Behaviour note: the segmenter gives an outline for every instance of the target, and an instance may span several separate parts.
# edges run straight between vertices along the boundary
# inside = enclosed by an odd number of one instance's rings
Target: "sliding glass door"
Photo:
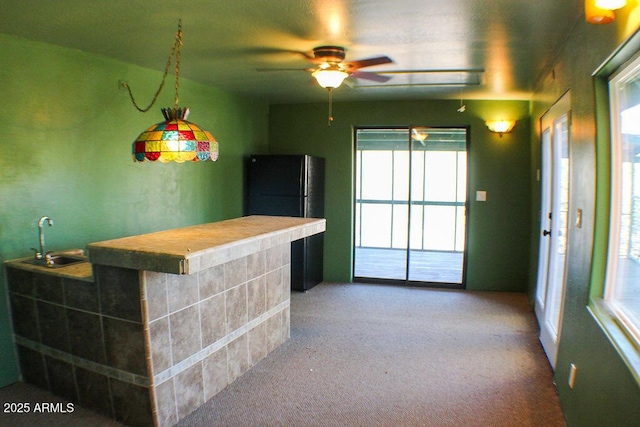
[[[356,203],[355,208],[356,240],[354,276],[359,277],[373,277],[381,279],[405,280],[408,257],[408,215],[410,158],[407,143],[409,136],[409,129],[384,130],[360,129],[356,132],[357,145],[356,162]]]
[[[464,285],[464,259],[466,235],[467,157],[467,128],[442,128],[406,127],[402,128],[362,128],[356,130],[355,231],[354,278],[360,279]]]

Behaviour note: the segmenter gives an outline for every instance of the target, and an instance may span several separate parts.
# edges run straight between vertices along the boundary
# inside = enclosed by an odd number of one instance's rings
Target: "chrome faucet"
[[[47,216],[44,216],[39,219],[38,223],[39,233],[39,243],[40,247],[39,251],[34,248],[30,248],[35,251],[35,259],[42,259],[45,253],[44,225],[45,221],[47,222],[50,227],[53,226],[53,220]]]

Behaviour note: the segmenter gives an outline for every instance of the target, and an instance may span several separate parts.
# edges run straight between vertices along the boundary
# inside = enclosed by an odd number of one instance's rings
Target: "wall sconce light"
[[[612,8],[607,8],[600,6],[600,2],[607,1],[605,0],[585,0],[585,18],[588,23],[595,24],[607,24],[613,22],[615,18],[615,14]],[[626,4],[626,0],[624,0]]]
[[[498,133],[501,138],[504,133],[510,133],[513,129],[515,127],[516,121],[512,120],[496,120],[494,121],[487,121],[486,124],[487,128],[492,132]]]
[[[172,49],[165,68],[163,79],[150,105],[145,108],[140,108],[134,98],[129,84],[125,82],[121,85],[126,88],[135,107],[142,112],[148,111],[156,101],[163,87],[171,65],[175,56],[175,102],[173,108],[161,108],[165,121],[150,127],[140,134],[132,144],[132,154],[134,162],[157,161],[164,163],[174,161],[180,163],[187,161],[195,162],[200,161],[216,161],[218,157],[218,143],[211,133],[190,122],[186,121],[190,108],[178,108],[179,97],[178,93],[179,85],[180,55],[182,43],[182,26],[180,20]]]

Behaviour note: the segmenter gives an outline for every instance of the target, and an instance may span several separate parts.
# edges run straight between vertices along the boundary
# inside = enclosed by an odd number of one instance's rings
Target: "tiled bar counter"
[[[325,219],[251,216],[237,219],[89,244],[89,262],[56,269],[27,265],[22,260],[6,261],[16,341],[23,375],[25,380],[129,425],[171,426],[196,409],[289,338],[290,241],[325,231]]]

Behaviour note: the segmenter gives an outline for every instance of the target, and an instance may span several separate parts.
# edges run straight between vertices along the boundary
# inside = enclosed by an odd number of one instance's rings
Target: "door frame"
[[[570,153],[571,145],[571,93],[567,90],[540,119],[541,151],[541,188],[539,249],[538,254],[538,267],[534,305],[535,313],[540,329],[539,338],[552,368],[555,369],[558,348],[561,336],[566,287],[566,262],[568,249],[568,239],[565,243],[565,251],[562,280],[558,285],[562,287],[559,291],[560,300],[558,305],[559,315],[555,335],[550,328],[548,320],[550,315],[549,297],[554,290],[549,287],[549,274],[553,271],[550,267],[554,265],[551,248],[551,235],[545,233],[549,231],[553,233],[558,231],[558,212],[553,213],[554,205],[554,197],[557,197],[557,188],[560,184],[556,179],[557,174],[555,150],[555,127],[559,120],[566,118],[568,131],[567,149]],[[571,189],[569,181],[567,190],[570,196]],[[549,168],[549,160],[551,164],[551,170],[544,170],[545,166]],[[569,163],[569,171],[571,167],[570,156],[568,153]],[[567,211],[568,217],[571,210],[568,206]],[[569,216],[567,222],[567,233],[569,226]],[[544,141],[547,134],[549,141]],[[546,206],[549,212],[544,211]],[[544,200],[545,196],[549,200]]]
[[[353,187],[352,254],[352,281],[361,282],[437,288],[458,289],[466,289],[468,253],[470,197],[469,193],[470,147],[471,130],[470,126],[437,126],[415,125],[402,125],[398,126],[353,126]],[[356,216],[358,215],[356,203],[357,199],[357,159],[357,132],[362,129],[406,129],[408,136],[408,148],[411,155],[412,133],[413,128],[428,129],[459,129],[465,131],[465,151],[467,156],[466,167],[466,178],[464,183],[466,195],[464,203],[465,212],[464,237],[464,248],[462,262],[462,275],[460,283],[435,282],[418,281],[409,279],[410,247],[410,240],[407,241],[406,256],[406,271],[404,279],[377,278],[354,276],[356,259],[355,255],[356,245]],[[409,179],[408,219],[407,223],[408,231],[408,239],[410,239],[411,213],[411,179]],[[407,172],[411,177],[411,156],[409,156],[409,168]]]

